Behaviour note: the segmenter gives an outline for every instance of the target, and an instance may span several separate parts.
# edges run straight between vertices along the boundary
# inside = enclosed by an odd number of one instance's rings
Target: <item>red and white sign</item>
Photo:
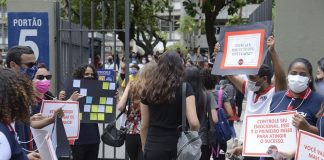
[[[42,115],[46,117],[50,117],[53,116],[55,110],[62,108],[64,113],[64,117],[62,117],[62,121],[65,129],[66,134],[68,139],[78,139],[79,135],[80,126],[79,109],[79,102],[75,101],[58,101],[44,100],[40,111]],[[52,124],[42,128],[47,131],[51,134],[53,128],[53,124]]]
[[[256,68],[260,68],[262,61],[264,42],[265,30],[259,29],[261,30],[252,30],[242,31],[226,32],[225,34],[224,49],[224,53],[222,59],[220,68],[224,69],[239,69]]]
[[[269,146],[276,146],[277,150],[294,151],[297,144],[297,129],[292,125],[292,121],[293,117],[297,112],[280,112],[282,113],[259,114],[247,115],[245,120],[246,124],[244,130],[244,136],[245,134],[243,145],[243,156],[266,157],[270,157],[267,153]]]
[[[298,145],[297,150],[295,156],[295,160],[324,160],[324,138],[314,134],[301,130],[300,129],[298,136]]]

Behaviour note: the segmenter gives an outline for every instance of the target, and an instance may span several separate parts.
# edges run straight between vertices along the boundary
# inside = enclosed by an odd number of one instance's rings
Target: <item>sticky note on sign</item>
[[[91,96],[87,96],[86,99],[86,104],[92,104],[93,97]]]
[[[106,104],[111,105],[113,105],[113,98],[109,97],[107,97],[107,99]]]
[[[103,82],[102,89],[104,90],[108,90],[109,88],[109,83],[107,82]]]
[[[97,113],[90,113],[90,120],[98,120]]]
[[[82,113],[79,113],[79,118],[81,122],[82,119]]]
[[[79,80],[73,80],[73,87],[76,88],[80,88],[81,81]]]
[[[98,112],[98,105],[92,105],[91,107],[91,111],[94,112]]]
[[[106,97],[100,97],[100,102],[98,103],[102,104],[106,104]]]
[[[105,106],[103,105],[98,105],[98,112],[103,113],[105,112]]]
[[[104,121],[105,119],[105,114],[103,113],[98,113],[98,120],[100,121]]]
[[[90,112],[90,110],[91,106],[89,105],[84,105],[84,112]]]
[[[115,83],[110,83],[109,86],[109,90],[115,90]]]
[[[113,109],[112,106],[106,106],[106,113],[113,113]]]

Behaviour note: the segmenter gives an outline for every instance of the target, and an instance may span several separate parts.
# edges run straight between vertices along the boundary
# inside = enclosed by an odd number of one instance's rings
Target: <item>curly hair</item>
[[[6,123],[10,123],[13,121],[26,123],[30,123],[29,115],[30,117],[30,106],[35,103],[35,96],[33,88],[31,81],[24,76],[20,75],[12,70],[3,68],[5,69],[0,69],[0,121]]]
[[[83,65],[79,67],[75,70],[73,74],[73,78],[78,79],[83,79],[84,77],[85,71],[88,67],[92,69],[94,73],[94,79],[97,80],[98,80],[98,73],[96,71],[95,67],[93,65],[87,64],[85,65]]]
[[[130,91],[131,99],[138,100],[139,100],[143,89],[145,88],[145,84],[147,79],[152,73],[155,68],[157,65],[157,63],[153,61],[144,65],[143,68],[141,68],[138,74],[138,76],[134,81],[130,82]]]
[[[145,89],[144,87],[141,96],[141,98],[149,103],[154,104],[161,104],[165,102],[173,102],[175,99],[176,91],[178,87],[182,84],[184,71],[184,64],[181,57],[177,53],[173,52],[165,52],[160,58],[156,67],[152,70],[152,74],[149,75],[145,83]]]

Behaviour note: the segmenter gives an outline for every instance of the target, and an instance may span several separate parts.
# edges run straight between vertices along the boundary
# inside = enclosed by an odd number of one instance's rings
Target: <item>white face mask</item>
[[[309,77],[306,77],[298,75],[288,75],[288,83],[289,89],[296,93],[300,93],[306,90],[307,86],[308,88]]]
[[[152,61],[152,57],[148,57],[148,60],[151,61]]]
[[[259,91],[261,87],[262,86],[256,86],[256,82],[255,82],[248,80],[246,84],[248,89],[249,90],[255,92]]]

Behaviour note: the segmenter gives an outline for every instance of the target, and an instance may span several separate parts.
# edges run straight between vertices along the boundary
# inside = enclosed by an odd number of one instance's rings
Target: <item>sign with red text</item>
[[[268,157],[267,151],[270,146],[275,146],[279,150],[290,151],[294,151],[297,144],[297,129],[292,125],[292,121],[293,117],[297,112],[282,112],[280,113],[259,114],[247,115],[245,120],[246,124],[244,130],[245,135],[243,145],[243,156],[266,157]]]
[[[324,160],[324,138],[314,134],[301,130],[300,129],[298,136],[298,142],[297,140],[298,145],[297,150],[295,156],[295,160]]]
[[[262,65],[267,53],[266,39],[271,35],[272,29],[272,21],[266,21],[264,22],[259,22],[252,24],[247,25],[229,26],[222,27],[221,29],[219,41],[220,46],[220,50],[217,54],[212,71],[212,74],[219,75],[229,75],[244,74],[253,75],[257,74],[260,67]]]
[[[79,135],[80,126],[79,109],[79,102],[75,101],[58,101],[44,100],[40,111],[43,116],[47,117],[51,117],[57,109],[62,108],[64,113],[64,117],[62,117],[62,119],[66,134],[68,139],[78,139]],[[50,133],[52,132],[53,128],[53,124],[51,124],[43,128],[46,130]]]

